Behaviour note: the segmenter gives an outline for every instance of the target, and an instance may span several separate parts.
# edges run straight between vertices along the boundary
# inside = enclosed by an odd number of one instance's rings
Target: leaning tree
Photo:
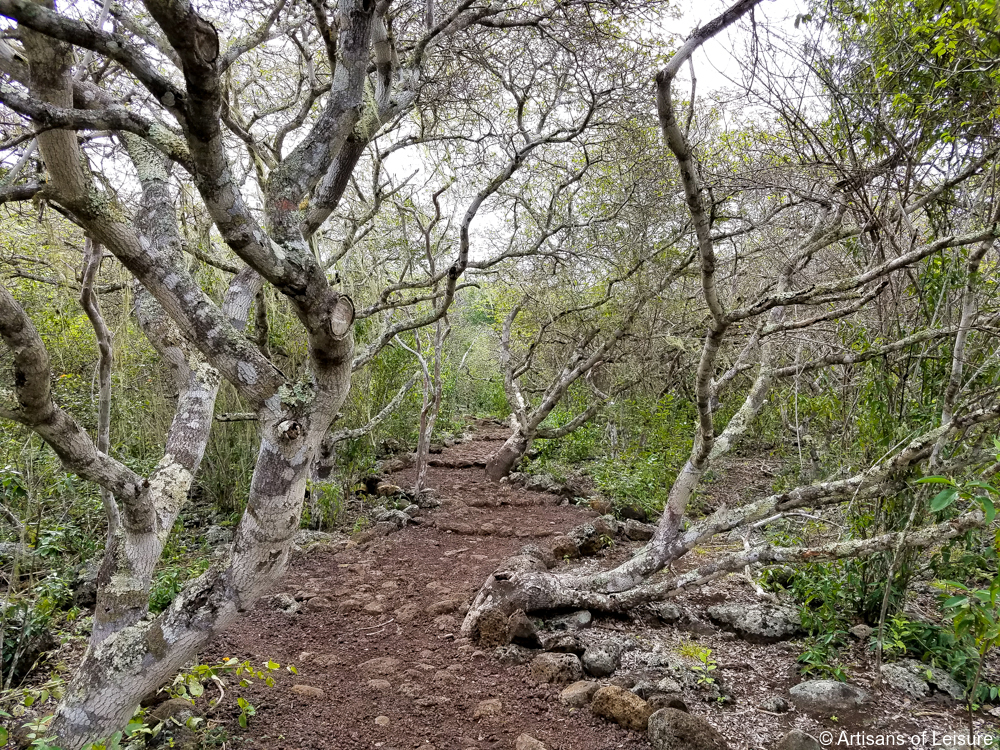
[[[679,75],[706,41],[758,10],[758,0],[740,0],[690,36],[656,77],[657,114],[668,157],[677,173],[692,230],[688,239],[697,257],[703,342],[693,379],[697,411],[691,453],[675,479],[652,540],[613,570],[555,574],[533,558],[504,566],[486,580],[467,616],[462,631],[473,636],[502,632],[502,620],[514,612],[579,607],[622,613],[652,600],[674,596],[749,565],[806,563],[933,546],[983,525],[985,516],[974,504],[924,525],[915,521],[930,517],[927,494],[908,490],[910,480],[927,472],[945,474],[996,468],[991,441],[1000,412],[994,385],[997,312],[992,283],[983,270],[1000,234],[1000,203],[995,188],[998,142],[988,106],[975,106],[978,116],[959,124],[954,105],[930,128],[928,103],[939,94],[929,75],[949,76],[962,65],[936,67],[924,59],[904,69],[864,65],[862,60],[906,52],[850,25],[855,15],[844,10],[840,37],[821,29],[805,44],[780,38],[781,26],[755,22],[744,87],[745,117],[718,118],[722,103],[705,110],[678,105],[674,89]],[[824,479],[721,509],[700,522],[686,516],[704,473],[739,444],[783,383],[814,387],[849,378],[852,368],[906,351],[918,362],[937,350],[950,365],[928,416],[914,430],[860,467],[839,466]],[[749,532],[809,507],[821,512],[846,504],[893,496],[908,491],[912,507],[906,527],[866,538],[846,538],[815,547],[776,546],[764,540],[751,545]],[[670,564],[717,534],[736,531],[746,536],[746,549],[727,553],[676,575],[666,570]],[[920,280],[947,266],[956,282],[929,287]],[[889,78],[872,81],[871,70],[888,70],[893,85],[883,89]],[[944,116],[949,116],[950,140],[939,139]],[[903,82],[914,88],[910,99],[898,97]],[[838,54],[847,40],[853,56]],[[793,422],[793,441],[803,437]],[[961,80],[946,81],[961,92]]]
[[[96,440],[52,397],[50,355],[13,288],[0,287],[0,334],[7,348],[10,377],[0,397],[0,416],[26,426],[50,445],[68,470],[101,486],[108,515],[109,539],[98,581],[98,598],[89,647],[47,730],[68,750],[109,735],[129,721],[140,700],[163,684],[218,632],[248,608],[283,573],[299,521],[307,482],[332,439],[329,429],[351,386],[351,375],[402,333],[435,323],[445,314],[468,268],[487,260],[472,251],[476,213],[545,145],[571,144],[593,125],[628,76],[609,77],[610,67],[584,67],[585,50],[623,32],[631,10],[627,3],[575,0],[569,2],[416,4],[345,0],[332,9],[322,2],[219,3],[197,10],[184,0],[156,0],[57,10],[52,2],[0,0],[0,14],[11,20],[0,48],[0,103],[21,120],[6,132],[15,160],[0,189],[3,202],[30,200],[53,209],[81,228],[88,239],[82,298],[108,363],[112,351],[95,296],[101,263],[117,263],[134,279],[135,317],[173,379],[178,396],[160,462],[145,476],[127,467],[108,443],[104,407]],[[245,509],[228,550],[156,617],[148,613],[152,574],[202,462],[221,382],[229,382],[254,414],[260,442]],[[403,168],[380,180],[377,170],[393,152],[430,143],[482,146],[482,168],[463,173],[470,185],[456,239],[435,264],[395,262],[383,255],[345,266],[386,197],[395,194]],[[307,368],[289,376],[271,359],[262,307],[276,298],[292,310],[307,348]],[[503,95],[504,69],[531,42],[532,50],[547,50],[528,86],[515,80]],[[192,271],[191,255],[229,275],[224,299],[209,294]],[[355,304],[350,292],[381,272],[390,276],[367,304]],[[358,317],[370,317],[361,351],[355,352],[353,326]],[[181,209],[200,216],[194,238]],[[468,116],[451,122],[448,114],[464,108]]]

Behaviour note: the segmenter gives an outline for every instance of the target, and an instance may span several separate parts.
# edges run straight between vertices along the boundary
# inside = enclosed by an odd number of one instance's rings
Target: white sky
[[[697,80],[697,94],[701,95],[731,85],[732,79],[740,80],[740,57],[749,42],[749,26],[745,18],[707,42],[693,57]],[[716,0],[676,0],[682,14],[681,19],[671,22],[671,26],[679,32],[680,41],[687,37],[696,27],[707,22],[733,3]],[[795,16],[806,11],[805,0],[764,0],[755,10],[759,22],[765,19],[770,23],[792,28]],[[683,75],[678,75],[678,84],[689,81],[685,67]]]

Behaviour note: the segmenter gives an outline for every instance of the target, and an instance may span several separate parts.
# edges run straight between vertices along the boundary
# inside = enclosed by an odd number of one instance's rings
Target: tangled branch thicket
[[[12,540],[14,566],[0,623],[3,644],[16,599],[58,609],[65,594],[40,593],[30,565],[47,542],[80,558],[101,555],[89,648],[46,729],[67,750],[107,737],[128,723],[142,697],[155,691],[282,576],[299,526],[335,525],[372,468],[380,439],[416,445],[416,497],[425,492],[431,444],[475,414],[509,419],[511,434],[485,468],[499,482],[518,466],[583,462],[605,495],[659,513],[652,540],[616,568],[583,574],[548,572],[538,560],[501,568],[485,582],[462,625],[468,636],[515,613],[583,606],[622,614],[752,566],[881,559],[883,583],[865,610],[883,624],[899,578],[920,551],[961,543],[980,547],[993,515],[989,499],[959,490],[996,474],[998,174],[993,20],[985,4],[943,10],[932,3],[836,2],[794,19],[769,18],[759,0],[739,0],[676,44],[663,29],[679,23],[659,0],[506,3],[272,2],[191,4],[173,0],[58,7],[50,1],[0,0],[0,105],[4,107],[0,303],[3,533]],[[765,445],[784,453],[790,469],[772,493],[704,514],[698,500],[705,481],[736,453]],[[234,527],[225,551],[169,591],[161,587],[164,560],[175,560],[183,508],[208,498]],[[698,93],[697,54],[730,33],[746,42],[742,79],[722,93]],[[814,544],[779,542],[760,533],[798,513],[847,520],[863,506],[876,521]],[[746,547],[676,575],[670,565],[717,534],[743,534]],[[955,480],[951,504],[940,505],[915,481],[932,474]],[[5,687],[13,682],[24,639],[4,651]]]

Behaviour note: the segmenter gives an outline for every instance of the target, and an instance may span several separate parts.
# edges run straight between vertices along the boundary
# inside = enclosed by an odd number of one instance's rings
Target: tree
[[[180,0],[113,6],[111,31],[104,30],[105,17],[57,11],[52,3],[1,0],[0,13],[14,22],[15,43],[2,46],[0,101],[27,123],[11,135],[27,163],[37,142],[39,170],[29,176],[15,169],[1,191],[3,202],[31,200],[51,206],[83,230],[92,247],[102,246],[134,279],[137,319],[171,373],[179,395],[160,464],[145,476],[131,469],[53,399],[48,352],[29,316],[10,290],[0,286],[0,335],[12,354],[12,390],[4,392],[0,416],[30,428],[47,442],[71,471],[106,490],[111,534],[104,558],[90,646],[48,730],[69,750],[109,735],[129,720],[141,698],[169,679],[190,657],[258,598],[284,571],[316,457],[334,443],[328,431],[350,388],[352,372],[368,363],[398,335],[442,320],[467,269],[487,262],[470,258],[470,226],[478,210],[543,146],[570,143],[602,118],[593,115],[614,99],[615,82],[577,66],[568,75],[559,67],[615,29],[608,16],[629,17],[627,3],[608,8],[589,0],[521,6],[459,2],[452,6],[390,7],[388,3],[344,0],[332,17],[323,3],[217,4],[200,13]],[[397,188],[380,181],[377,169],[388,153],[416,144],[476,139],[460,129],[444,133],[436,116],[459,102],[474,122],[480,113],[457,93],[503,78],[492,51],[497,32],[514,54],[536,35],[551,64],[528,86],[513,80],[512,132],[485,130],[483,148],[501,154],[499,170],[475,186],[450,260],[430,269],[402,263],[403,275],[375,290],[376,303],[360,308],[345,290],[370,275],[371,265],[339,281],[330,273],[378,213],[380,203]],[[182,591],[162,615],[147,617],[151,576],[204,455],[221,381],[230,383],[253,413],[261,439],[246,508],[226,555]],[[287,376],[269,356],[265,307],[275,296],[292,309],[306,343],[307,366]],[[186,253],[231,275],[221,304],[195,278]],[[355,353],[353,327],[356,318],[381,318],[384,324]],[[395,319],[396,310],[434,301],[427,314]],[[357,191],[366,209],[355,203],[336,215],[349,189]],[[218,32],[223,16],[238,33],[226,43]],[[365,168],[375,177],[370,197],[359,190]],[[399,140],[381,151],[376,139],[391,131]],[[380,256],[373,268],[392,271],[392,261]],[[321,230],[332,215],[344,232]],[[216,235],[224,245],[232,261],[212,247]],[[92,259],[84,287],[97,283]],[[255,338],[248,335],[250,311],[255,311]]]
[[[858,121],[837,87],[823,85],[830,79],[808,74],[824,60],[819,43],[804,48],[817,54],[788,71],[792,45],[780,44],[756,58],[746,93],[754,108],[743,133],[728,131],[718,140],[693,141],[713,131],[692,129],[695,111],[680,113],[672,88],[681,69],[707,40],[756,10],[757,0],[741,0],[690,35],[657,77],[657,112],[666,146],[677,170],[693,232],[689,239],[698,257],[704,337],[695,378],[696,419],[692,452],[673,484],[652,541],[615,569],[595,573],[497,572],[481,588],[462,629],[475,636],[484,618],[524,611],[580,606],[621,613],[648,601],[673,596],[752,563],[790,563],[857,557],[904,547],[925,548],[984,524],[984,513],[973,504],[959,515],[922,526],[810,548],[776,546],[765,542],[725,555],[679,575],[649,578],[715,534],[769,523],[807,506],[821,511],[845,502],[897,495],[930,464],[937,474],[992,465],[992,456],[980,447],[1000,414],[1000,407],[985,377],[996,316],[978,270],[999,232],[994,189],[996,143],[969,130],[965,147],[944,156],[926,139],[915,145],[902,136],[899,120]],[[798,379],[875,360],[926,342],[947,344],[951,371],[933,417],[859,470],[753,500],[740,508],[722,508],[698,523],[684,518],[704,472],[739,442],[783,379]],[[910,282],[942,263],[964,268],[961,284],[937,290],[945,303],[931,312],[920,308],[923,290]],[[725,425],[717,429],[717,404],[745,376],[748,380]],[[852,339],[849,320],[873,336],[863,347]],[[872,146],[880,141],[899,144],[891,159]],[[806,104],[817,89],[826,97],[819,111]],[[975,355],[967,347],[971,331],[982,332]],[[964,362],[984,362],[974,375],[963,374]],[[962,310],[945,324],[941,310]],[[918,321],[916,331],[900,330],[910,321]],[[875,138],[864,136],[868,126],[880,131]],[[913,508],[928,499],[917,492]]]

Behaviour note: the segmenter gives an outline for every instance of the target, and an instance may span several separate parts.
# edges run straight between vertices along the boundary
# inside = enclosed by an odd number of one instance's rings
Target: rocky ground
[[[632,553],[648,530],[637,519],[621,524],[588,507],[572,505],[544,482],[495,485],[486,482],[481,466],[504,432],[487,430],[437,456],[427,483],[436,489],[437,508],[387,510],[371,528],[352,539],[325,539],[296,558],[279,594],[263,601],[202,658],[207,663],[226,657],[296,665],[297,675],[281,671],[274,688],[253,687],[239,692],[257,709],[246,731],[237,726],[234,691],[206,718],[228,747],[246,743],[278,750],[433,749],[575,750],[707,748],[814,748],[824,732],[890,734],[942,733],[965,725],[960,705],[946,694],[955,686],[913,664],[890,667],[893,687],[873,688],[874,670],[862,631],[848,662],[849,684],[802,680],[796,662],[800,632],[796,611],[760,598],[746,578],[734,575],[703,590],[624,620],[577,612],[536,619],[515,615],[491,645],[460,638],[460,624],[471,599],[491,571],[522,550],[556,569],[610,565]],[[713,492],[733,502],[743,488],[770,481],[756,467],[741,463],[732,473],[736,483],[727,489],[724,476]],[[388,481],[405,488],[413,481],[412,470],[398,465]],[[981,713],[976,727],[989,731],[993,717]],[[719,547],[697,549],[696,556],[718,554]]]

